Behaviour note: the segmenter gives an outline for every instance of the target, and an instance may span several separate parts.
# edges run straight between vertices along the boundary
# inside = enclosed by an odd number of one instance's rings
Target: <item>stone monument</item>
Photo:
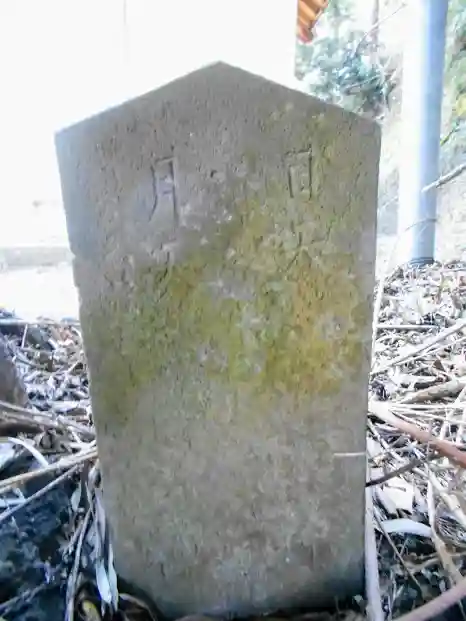
[[[365,431],[374,276],[377,186],[380,133],[376,123],[220,62],[201,69],[145,95],[61,131],[56,140],[68,230],[80,296],[82,329],[89,367],[106,508],[111,525],[117,573],[147,592],[169,617],[196,612],[245,615],[290,607],[322,605],[338,596],[363,592]]]

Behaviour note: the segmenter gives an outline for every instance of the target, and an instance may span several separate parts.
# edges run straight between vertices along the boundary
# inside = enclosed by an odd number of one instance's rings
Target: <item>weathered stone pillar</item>
[[[113,530],[117,569],[122,576],[147,591],[169,616],[195,612],[244,614],[297,605],[312,605],[363,589],[365,427],[374,268],[379,128],[373,123],[318,100],[224,64],[215,64],[60,132],[57,145],[70,242],[75,258],[75,278],[80,291],[82,324],[90,374],[106,506]]]

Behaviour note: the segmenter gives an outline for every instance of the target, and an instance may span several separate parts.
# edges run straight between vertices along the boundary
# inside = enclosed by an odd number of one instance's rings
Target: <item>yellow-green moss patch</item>
[[[327,239],[333,226],[344,226],[345,222],[324,222],[320,213],[313,213],[313,204],[291,203],[283,189],[277,187],[265,198],[253,197],[238,204],[233,197],[223,197],[233,219],[217,226],[211,242],[201,245],[184,261],[168,267],[157,265],[136,270],[134,282],[121,294],[110,296],[97,308],[91,308],[86,320],[89,338],[106,352],[102,357],[97,398],[122,421],[131,418],[131,403],[141,389],[157,377],[164,377],[168,367],[188,376],[193,368],[209,381],[225,385],[228,391],[247,388],[251,394],[287,394],[297,397],[329,395],[339,390],[343,378],[360,367],[363,355],[360,330],[370,321],[368,306],[353,278],[354,264],[352,255],[338,252]]]

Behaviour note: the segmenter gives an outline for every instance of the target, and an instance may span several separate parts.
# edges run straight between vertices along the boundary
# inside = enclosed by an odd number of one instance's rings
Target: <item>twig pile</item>
[[[75,321],[59,323],[43,320],[34,326],[18,319],[5,311],[0,311],[0,332],[7,336],[8,344],[27,391],[27,403],[25,408],[0,400],[0,526],[69,478],[72,482],[70,499],[69,538],[61,544],[61,562],[52,572],[52,581],[60,582],[66,598],[66,620],[71,621],[77,618],[92,621],[106,617],[111,618],[117,611],[121,618],[154,618],[151,610],[143,601],[118,591],[111,544],[102,503],[96,444],[89,395],[87,371],[79,326]],[[0,616],[13,613],[47,587],[46,583],[0,604]],[[46,476],[49,481],[29,496],[22,495],[24,486],[34,480],[43,481]],[[26,453],[31,459],[23,461]]]
[[[414,270],[398,269],[380,286],[384,287],[381,306],[374,328],[376,332],[371,377],[367,445],[369,468],[369,487],[374,502],[373,515],[377,537],[381,598],[385,615],[394,618],[434,598],[457,584],[456,602],[466,595],[466,583],[462,577],[466,568],[466,502],[464,480],[466,433],[466,264],[454,263]],[[412,621],[431,618],[435,612],[420,608],[412,612]],[[440,608],[446,594],[435,601]],[[456,613],[459,619],[462,609]]]
[[[460,601],[466,594],[466,502],[463,471],[466,462],[466,266],[458,263],[413,270],[398,270],[383,282],[383,295],[374,327],[374,356],[370,382],[367,439],[368,458],[366,560],[368,615],[373,620],[391,619],[412,611],[405,619],[421,621]],[[93,621],[103,618],[154,619],[158,614],[149,604],[118,589],[110,540],[101,498],[100,479],[86,368],[79,327],[76,322],[39,322],[35,327],[5,314],[0,316],[0,332],[8,335],[8,342],[27,389],[28,402],[24,407],[0,402],[0,525],[67,479],[71,481],[69,537],[61,544],[61,562],[55,570],[66,591],[66,618]],[[31,495],[22,496],[25,483],[48,476],[47,483]],[[8,614],[19,602],[0,602],[0,616]],[[334,618],[356,618],[354,612],[340,613]],[[434,611],[422,608],[429,600]]]

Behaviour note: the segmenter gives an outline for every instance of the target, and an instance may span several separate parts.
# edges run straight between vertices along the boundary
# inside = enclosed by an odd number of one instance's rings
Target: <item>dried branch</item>
[[[17,486],[40,476],[53,473],[97,458],[97,449],[95,447],[83,450],[69,457],[63,458],[54,463],[50,464],[49,466],[22,473],[0,481],[0,493],[3,493]]]
[[[422,606],[417,608],[409,613],[398,618],[396,621],[428,621],[439,615],[461,601],[466,595],[466,578],[433,600]]]
[[[369,413],[388,423],[397,429],[415,438],[420,442],[427,443],[433,448],[443,455],[462,467],[466,469],[466,454],[459,450],[456,445],[445,440],[441,440],[435,437],[431,434],[415,425],[402,420],[391,412],[388,405],[384,403],[375,401],[370,401],[369,406]]]
[[[432,330],[433,326],[428,324],[394,324],[380,323],[376,326],[379,331],[385,330],[396,331],[427,331]]]
[[[381,373],[392,367],[403,363],[417,355],[425,351],[434,345],[455,334],[466,328],[466,319],[462,319],[454,324],[454,325],[442,331],[435,336],[428,339],[418,346],[409,351],[394,358],[385,364],[373,371],[372,374]]]
[[[74,475],[79,469],[81,465],[77,464],[56,478],[39,490],[30,496],[24,499],[24,501],[20,504],[16,505],[0,514],[0,524],[7,520],[23,509],[26,506],[40,498],[67,479]]]
[[[459,165],[451,171],[438,179],[434,182],[425,186],[422,190],[423,194],[429,191],[440,187],[448,183],[463,173],[466,169],[466,162]]]
[[[460,394],[462,390],[466,387],[466,377],[455,379],[439,384],[434,385],[429,387],[412,393],[396,402],[400,404],[412,404],[439,400],[451,397],[455,397]]]
[[[361,46],[372,34],[375,31],[385,22],[392,18],[394,16],[402,9],[406,7],[407,2],[402,2],[398,7],[389,14],[379,20],[371,26],[371,28],[366,31],[364,35],[358,43],[355,49],[354,56],[356,56]]]
[[[378,478],[369,480],[366,484],[366,487],[371,487],[385,483],[394,478],[412,471],[416,468],[421,466],[428,460],[432,460],[439,459],[439,455],[436,453],[431,453],[426,456],[416,459],[410,461],[406,464]]]

